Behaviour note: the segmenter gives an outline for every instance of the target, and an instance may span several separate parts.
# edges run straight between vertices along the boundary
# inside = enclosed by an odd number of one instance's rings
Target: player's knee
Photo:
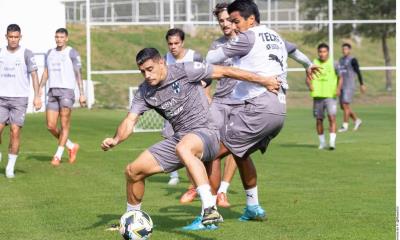
[[[47,127],[48,131],[52,132],[56,132],[57,130],[57,129],[56,125],[51,124],[47,124]]]
[[[176,146],[176,152],[177,156],[181,159],[182,162],[184,162],[185,156],[188,154],[190,154],[190,151],[188,147],[183,143],[178,143]]]
[[[126,178],[128,181],[132,181],[134,182],[140,180],[142,177],[139,171],[138,172],[134,165],[135,164],[128,164],[125,169],[125,174]]]

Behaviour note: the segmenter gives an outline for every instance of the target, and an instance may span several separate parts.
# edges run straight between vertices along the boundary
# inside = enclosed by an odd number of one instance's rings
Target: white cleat
[[[330,143],[329,148],[329,150],[335,150],[336,146],[335,148],[335,143]]]
[[[348,128],[346,128],[342,126],[338,131],[340,133],[348,131]]]
[[[173,186],[178,184],[179,182],[179,178],[175,177],[172,177],[172,179],[171,177],[168,183],[168,185],[169,185]]]
[[[324,143],[320,143],[319,147],[317,148],[320,150],[321,150],[325,149],[326,145]]]
[[[6,178],[10,179],[15,178],[15,174],[12,172],[7,172],[6,170]]]
[[[353,130],[356,131],[358,130],[362,123],[362,120],[361,119],[357,119],[355,122],[355,125]]]

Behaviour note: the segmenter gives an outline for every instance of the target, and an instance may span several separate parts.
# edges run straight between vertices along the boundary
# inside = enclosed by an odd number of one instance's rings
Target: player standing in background
[[[307,84],[311,92],[311,96],[313,97],[313,113],[316,120],[316,128],[319,138],[319,149],[324,149],[326,146],[323,124],[323,120],[325,117],[325,111],[327,111],[329,123],[330,138],[329,145],[330,150],[335,150],[336,132],[336,121],[337,103],[336,96],[340,96],[340,90],[342,86],[342,78],[337,68],[334,64],[333,59],[330,58],[329,53],[329,46],[324,43],[318,44],[318,58],[314,59],[314,63],[321,68],[320,73],[312,80],[307,79]]]
[[[352,101],[355,89],[355,75],[357,75],[360,85],[360,90],[363,95],[366,90],[362,77],[360,70],[359,64],[356,58],[351,55],[351,45],[348,43],[344,43],[342,46],[342,50],[343,56],[339,60],[339,68],[341,75],[343,78],[343,82],[341,90],[340,98],[340,102],[341,108],[344,112],[343,117],[343,122],[342,127],[337,132],[344,132],[348,130],[349,118],[353,120],[355,125],[353,130],[357,131],[363,121],[357,117],[356,113],[352,111],[350,105]]]
[[[224,221],[216,208],[216,200],[212,196],[207,174],[203,161],[209,161],[213,160],[218,151],[219,133],[209,115],[209,105],[201,83],[203,79],[230,77],[259,83],[272,91],[279,87],[279,83],[275,77],[264,77],[241,70],[227,67],[209,65],[197,62],[191,63],[180,63],[167,66],[157,50],[153,48],[146,48],[137,53],[136,60],[137,64],[145,79],[140,86],[132,102],[131,110],[119,126],[113,138],[105,138],[100,146],[105,152],[128,138],[132,133],[135,125],[142,114],[153,108],[173,125],[174,135],[152,146],[141,154],[135,161],[128,165],[126,169],[127,186],[127,210],[140,209],[145,187],[145,178],[157,173],[174,171],[185,166],[195,183],[202,202],[202,222],[205,226]]]
[[[69,155],[69,163],[74,163],[79,149],[79,144],[73,142],[68,138],[70,129],[71,113],[72,108],[75,101],[75,97],[74,90],[76,85],[78,85],[80,94],[79,101],[82,108],[85,104],[86,100],[84,94],[83,84],[81,76],[81,62],[79,54],[75,49],[67,45],[68,41],[68,31],[64,28],[58,28],[55,34],[56,48],[50,49],[47,54],[45,60],[45,66],[40,85],[41,90],[46,85],[47,79],[49,83],[48,102],[46,110],[47,124],[47,128],[54,137],[58,139],[58,148],[51,162],[52,166],[60,166],[62,155],[66,145]],[[60,119],[60,128],[57,127],[57,124]]]
[[[166,64],[169,65],[177,63],[188,62],[203,62],[203,58],[202,58],[201,54],[191,49],[184,48],[185,34],[181,29],[177,28],[173,28],[168,30],[165,37],[167,42],[168,48],[169,50],[165,56]],[[171,124],[165,119],[164,126],[162,132],[162,136],[165,138],[171,137],[174,133]],[[179,175],[178,171],[174,171],[170,173],[170,179],[168,183],[170,185],[177,185],[179,182]],[[206,89],[209,91],[209,88]]]
[[[42,104],[39,94],[39,85],[37,71],[37,67],[33,53],[29,50],[19,45],[22,36],[20,27],[16,24],[10,24],[7,28],[6,35],[7,47],[0,49],[0,136],[0,144],[1,142],[1,135],[6,125],[10,125],[10,140],[8,156],[8,162],[5,173],[7,178],[15,178],[14,169],[19,151],[21,129],[24,124],[25,116],[28,104],[28,99],[30,92],[30,82],[29,73],[32,78],[32,85],[34,89],[34,97],[33,104],[36,110],[40,109]],[[0,162],[1,160],[1,152],[0,154]]]

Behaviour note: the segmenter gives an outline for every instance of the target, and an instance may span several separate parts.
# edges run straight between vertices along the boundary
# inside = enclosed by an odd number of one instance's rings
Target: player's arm
[[[34,97],[33,104],[35,108],[35,110],[39,110],[42,106],[42,102],[40,97],[39,86],[39,81],[37,72],[38,68],[33,53],[29,50],[26,49],[24,54],[25,62],[26,65],[29,73],[30,73],[32,80],[32,84],[34,91]]]
[[[265,87],[270,91],[276,93],[277,93],[281,85],[281,81],[278,80],[276,76],[272,76],[266,77],[250,72],[237,68],[225,66],[215,65],[214,64],[213,69],[211,76],[214,79],[218,80],[222,78],[227,78],[257,83]]]
[[[119,125],[117,129],[113,138],[108,138],[104,139],[101,145],[101,148],[105,151],[106,151],[112,148],[127,139],[132,133],[137,122],[139,118],[139,114],[129,112],[127,115]]]
[[[80,95],[79,101],[82,108],[83,107],[84,107],[86,103],[86,99],[84,91],[82,76],[81,71],[81,64],[80,57],[78,53],[75,49],[72,49],[70,53],[71,61],[72,59],[73,68],[75,76],[76,81],[79,89]]]
[[[298,49],[297,49],[296,45],[290,42],[286,41],[284,41],[288,54],[288,56],[300,64],[304,67],[306,71],[306,75],[307,79],[312,80],[315,74],[320,73],[320,67],[312,63],[310,59],[302,52]]]
[[[366,87],[365,87],[361,73],[359,64],[356,58],[353,58],[351,62],[351,66],[352,64],[353,69],[356,73],[360,84],[360,89],[361,93],[365,93],[366,89]]]
[[[338,81],[337,86],[337,96],[340,96],[342,87],[343,85],[343,79],[342,75],[338,73],[337,76]]]

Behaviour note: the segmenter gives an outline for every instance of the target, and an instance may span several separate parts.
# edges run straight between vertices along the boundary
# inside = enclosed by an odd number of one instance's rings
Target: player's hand
[[[365,95],[367,88],[365,85],[361,85],[360,87],[360,91],[363,95],[364,93]]]
[[[307,80],[311,81],[311,79],[312,81],[315,75],[316,77],[316,75],[321,73],[321,67],[320,67],[316,65],[312,64],[311,66],[306,69],[306,72]]]
[[[101,145],[101,147],[103,151],[107,151],[112,148],[118,144],[117,140],[116,140],[113,138],[107,138],[105,139],[104,139]]]
[[[36,111],[40,110],[42,108],[42,104],[41,97],[39,96],[38,96],[34,97],[34,99],[33,104]]]
[[[79,100],[80,104],[81,107],[85,107],[86,105],[86,97],[84,95],[80,95],[80,96]]]
[[[267,88],[267,90],[273,93],[278,94],[278,92],[281,86],[281,80],[279,80],[277,76],[272,76],[268,77],[264,77],[265,81],[263,82],[263,86]]]
[[[341,89],[339,88],[337,88],[336,93],[337,96],[340,96],[341,94]]]

